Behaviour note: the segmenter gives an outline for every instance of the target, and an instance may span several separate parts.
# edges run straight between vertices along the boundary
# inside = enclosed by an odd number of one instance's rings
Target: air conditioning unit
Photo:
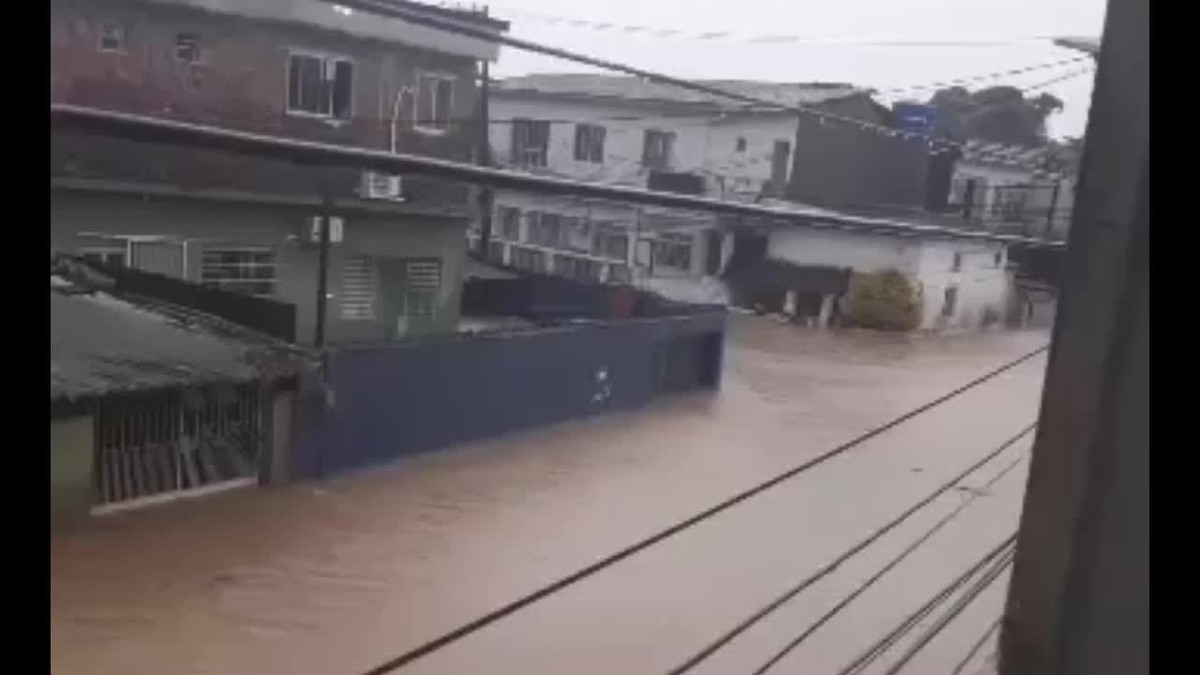
[[[402,200],[401,187],[401,177],[372,171],[363,172],[362,184],[360,193],[363,198],[397,201]]]
[[[334,216],[329,218],[329,243],[342,243],[344,236],[344,220],[340,217]],[[319,244],[321,240],[321,216],[310,216],[307,231],[307,239],[309,243]]]

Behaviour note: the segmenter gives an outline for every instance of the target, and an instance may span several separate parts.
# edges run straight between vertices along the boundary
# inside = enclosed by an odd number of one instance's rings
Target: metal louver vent
[[[377,272],[373,259],[367,256],[350,256],[345,259],[342,277],[342,293],[341,310],[342,318],[352,320],[372,320],[376,318]]]

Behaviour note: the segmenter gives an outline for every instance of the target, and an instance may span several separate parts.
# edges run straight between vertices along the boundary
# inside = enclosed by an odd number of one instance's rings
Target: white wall
[[[644,186],[649,173],[641,165],[645,130],[656,129],[676,133],[670,167],[671,171],[700,173],[705,179],[706,193],[715,197],[731,197],[735,194],[751,197],[758,194],[770,176],[775,141],[786,141],[790,148],[787,165],[789,172],[797,125],[795,117],[787,114],[665,116],[647,110],[646,106],[604,101],[576,102],[493,91],[490,103],[491,123],[489,133],[494,159],[502,164],[510,164],[512,125],[498,122],[519,118],[551,120],[546,171],[584,180],[630,185]],[[605,127],[604,161],[600,164],[574,160],[575,122],[591,122]],[[746,139],[746,149],[738,153],[736,144],[739,137]],[[616,117],[633,117],[638,119],[610,119]]]
[[[919,242],[898,237],[794,227],[775,229],[769,233],[767,254],[769,258],[801,265],[814,265],[852,268],[857,272],[877,272],[889,269],[896,269],[910,276],[917,275],[921,254]]]
[[[738,115],[719,120],[710,125],[705,144],[705,169],[714,185],[710,191],[712,196],[721,198],[752,197],[760,193],[771,177],[775,141],[788,142],[787,173],[784,178],[790,177],[798,122],[793,114],[778,114]],[[738,137],[746,139],[746,148],[743,152],[736,151]]]
[[[990,308],[1001,322],[1004,318],[1012,282],[1011,274],[1007,269],[1007,253],[1003,244],[988,242],[973,242],[958,240],[930,240],[923,243],[916,277],[921,289],[923,300],[922,329],[970,330],[981,327],[985,311]],[[946,288],[957,287],[958,295],[953,315],[942,317]],[[954,268],[955,253],[961,255],[961,265],[957,272]]]
[[[894,269],[900,271],[917,284],[923,297],[921,329],[972,329],[980,327],[986,308],[991,308],[1002,321],[1004,316],[1012,281],[1008,270],[1005,246],[997,243],[942,239],[908,239],[890,236],[797,228],[772,230],[768,240],[768,258],[803,265],[816,265],[851,268],[858,273],[871,273]],[[949,317],[942,317],[946,288],[958,287],[954,312]],[[960,268],[955,270],[955,253],[961,254]]]

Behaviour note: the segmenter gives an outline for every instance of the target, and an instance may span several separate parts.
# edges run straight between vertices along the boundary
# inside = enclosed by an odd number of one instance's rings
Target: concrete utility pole
[[[1110,0],[1102,45],[1060,301],[1001,639],[1000,672],[1004,675],[1136,675],[1149,672],[1149,514],[1148,291],[1149,183],[1148,0]]]

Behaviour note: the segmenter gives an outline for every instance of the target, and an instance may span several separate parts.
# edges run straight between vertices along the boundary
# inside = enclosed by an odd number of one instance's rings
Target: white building
[[[539,74],[504,80],[492,88],[490,135],[494,162],[502,166],[592,181],[747,201],[783,192],[788,182],[798,121],[793,113],[759,109],[630,77],[605,75]],[[560,198],[503,190],[495,193],[490,257],[514,266],[595,281],[631,283],[679,300],[725,302],[729,298],[717,278],[730,254],[730,239],[713,214],[649,208],[574,198]],[[847,85],[797,84],[721,81],[710,84],[791,105],[816,105],[869,93]]]
[[[949,206],[962,210],[971,219],[993,230],[1018,232],[1034,236],[1065,238],[1074,201],[1074,178],[1041,170],[1047,154],[1046,148],[1026,148],[969,140],[955,165],[948,202]]]
[[[913,237],[817,229],[793,226],[773,228],[767,232],[766,259],[804,268],[817,269],[849,268],[856,273],[871,273],[893,270],[901,272],[915,284],[922,299],[920,329],[925,330],[971,330],[1003,319],[1007,311],[1012,282],[1005,244],[950,238]],[[833,288],[811,300],[818,325],[828,321],[838,289]],[[791,296],[784,301],[797,313],[804,314],[796,307],[804,288],[782,289]]]

